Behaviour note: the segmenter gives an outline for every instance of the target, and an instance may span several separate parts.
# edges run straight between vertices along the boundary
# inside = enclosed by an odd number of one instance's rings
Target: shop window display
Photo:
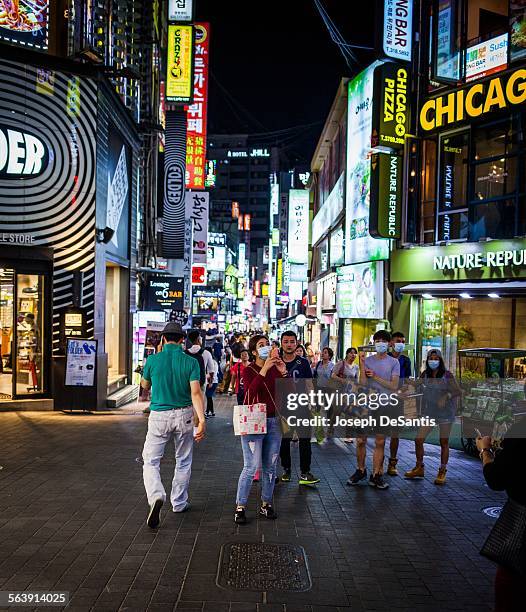
[[[12,354],[13,332],[14,308],[14,270],[0,267],[0,340],[1,344],[0,365],[0,399],[10,399],[12,395],[12,381],[13,371]]]
[[[43,300],[43,275],[17,274],[17,299],[16,322],[17,327],[16,366],[16,389],[17,395],[42,392],[43,368],[44,367],[42,358],[43,348],[43,330],[42,326]]]

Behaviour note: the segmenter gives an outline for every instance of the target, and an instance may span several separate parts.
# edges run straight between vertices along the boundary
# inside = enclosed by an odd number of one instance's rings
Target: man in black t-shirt
[[[286,331],[281,335],[280,348],[280,355],[287,368],[287,373],[290,378],[297,379],[312,379],[312,372],[308,360],[300,356],[295,355],[298,344],[297,336],[294,331]],[[313,485],[319,482],[320,479],[316,477],[310,472],[311,466],[311,446],[310,437],[299,437],[300,472],[299,485]],[[290,450],[291,436],[282,438],[280,453],[281,464],[284,470],[281,480],[288,483],[291,479],[291,454]]]

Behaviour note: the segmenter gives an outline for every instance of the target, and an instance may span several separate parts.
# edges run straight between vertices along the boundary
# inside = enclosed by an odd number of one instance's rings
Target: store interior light
[[[460,297],[464,299],[472,299],[472,297],[469,293],[463,292],[464,293],[460,293]]]
[[[499,294],[495,293],[490,293],[489,292],[488,297],[495,299],[500,297]]]
[[[425,299],[433,299],[433,296],[431,294],[427,293],[423,293],[422,296]]]

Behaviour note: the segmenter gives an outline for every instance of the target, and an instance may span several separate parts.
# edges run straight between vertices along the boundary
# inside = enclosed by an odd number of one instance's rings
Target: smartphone
[[[483,437],[479,429],[478,428],[474,428],[475,433],[477,438],[481,438]]]
[[[269,358],[276,358],[280,357],[279,350],[278,348],[273,348],[275,349],[272,349],[269,356],[271,357]]]

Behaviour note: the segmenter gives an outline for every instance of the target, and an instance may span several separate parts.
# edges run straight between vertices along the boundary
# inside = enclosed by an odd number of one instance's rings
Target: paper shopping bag
[[[250,405],[239,405],[234,407],[234,411],[233,418],[235,435],[263,434],[267,433],[267,419],[266,404],[259,403]]]

